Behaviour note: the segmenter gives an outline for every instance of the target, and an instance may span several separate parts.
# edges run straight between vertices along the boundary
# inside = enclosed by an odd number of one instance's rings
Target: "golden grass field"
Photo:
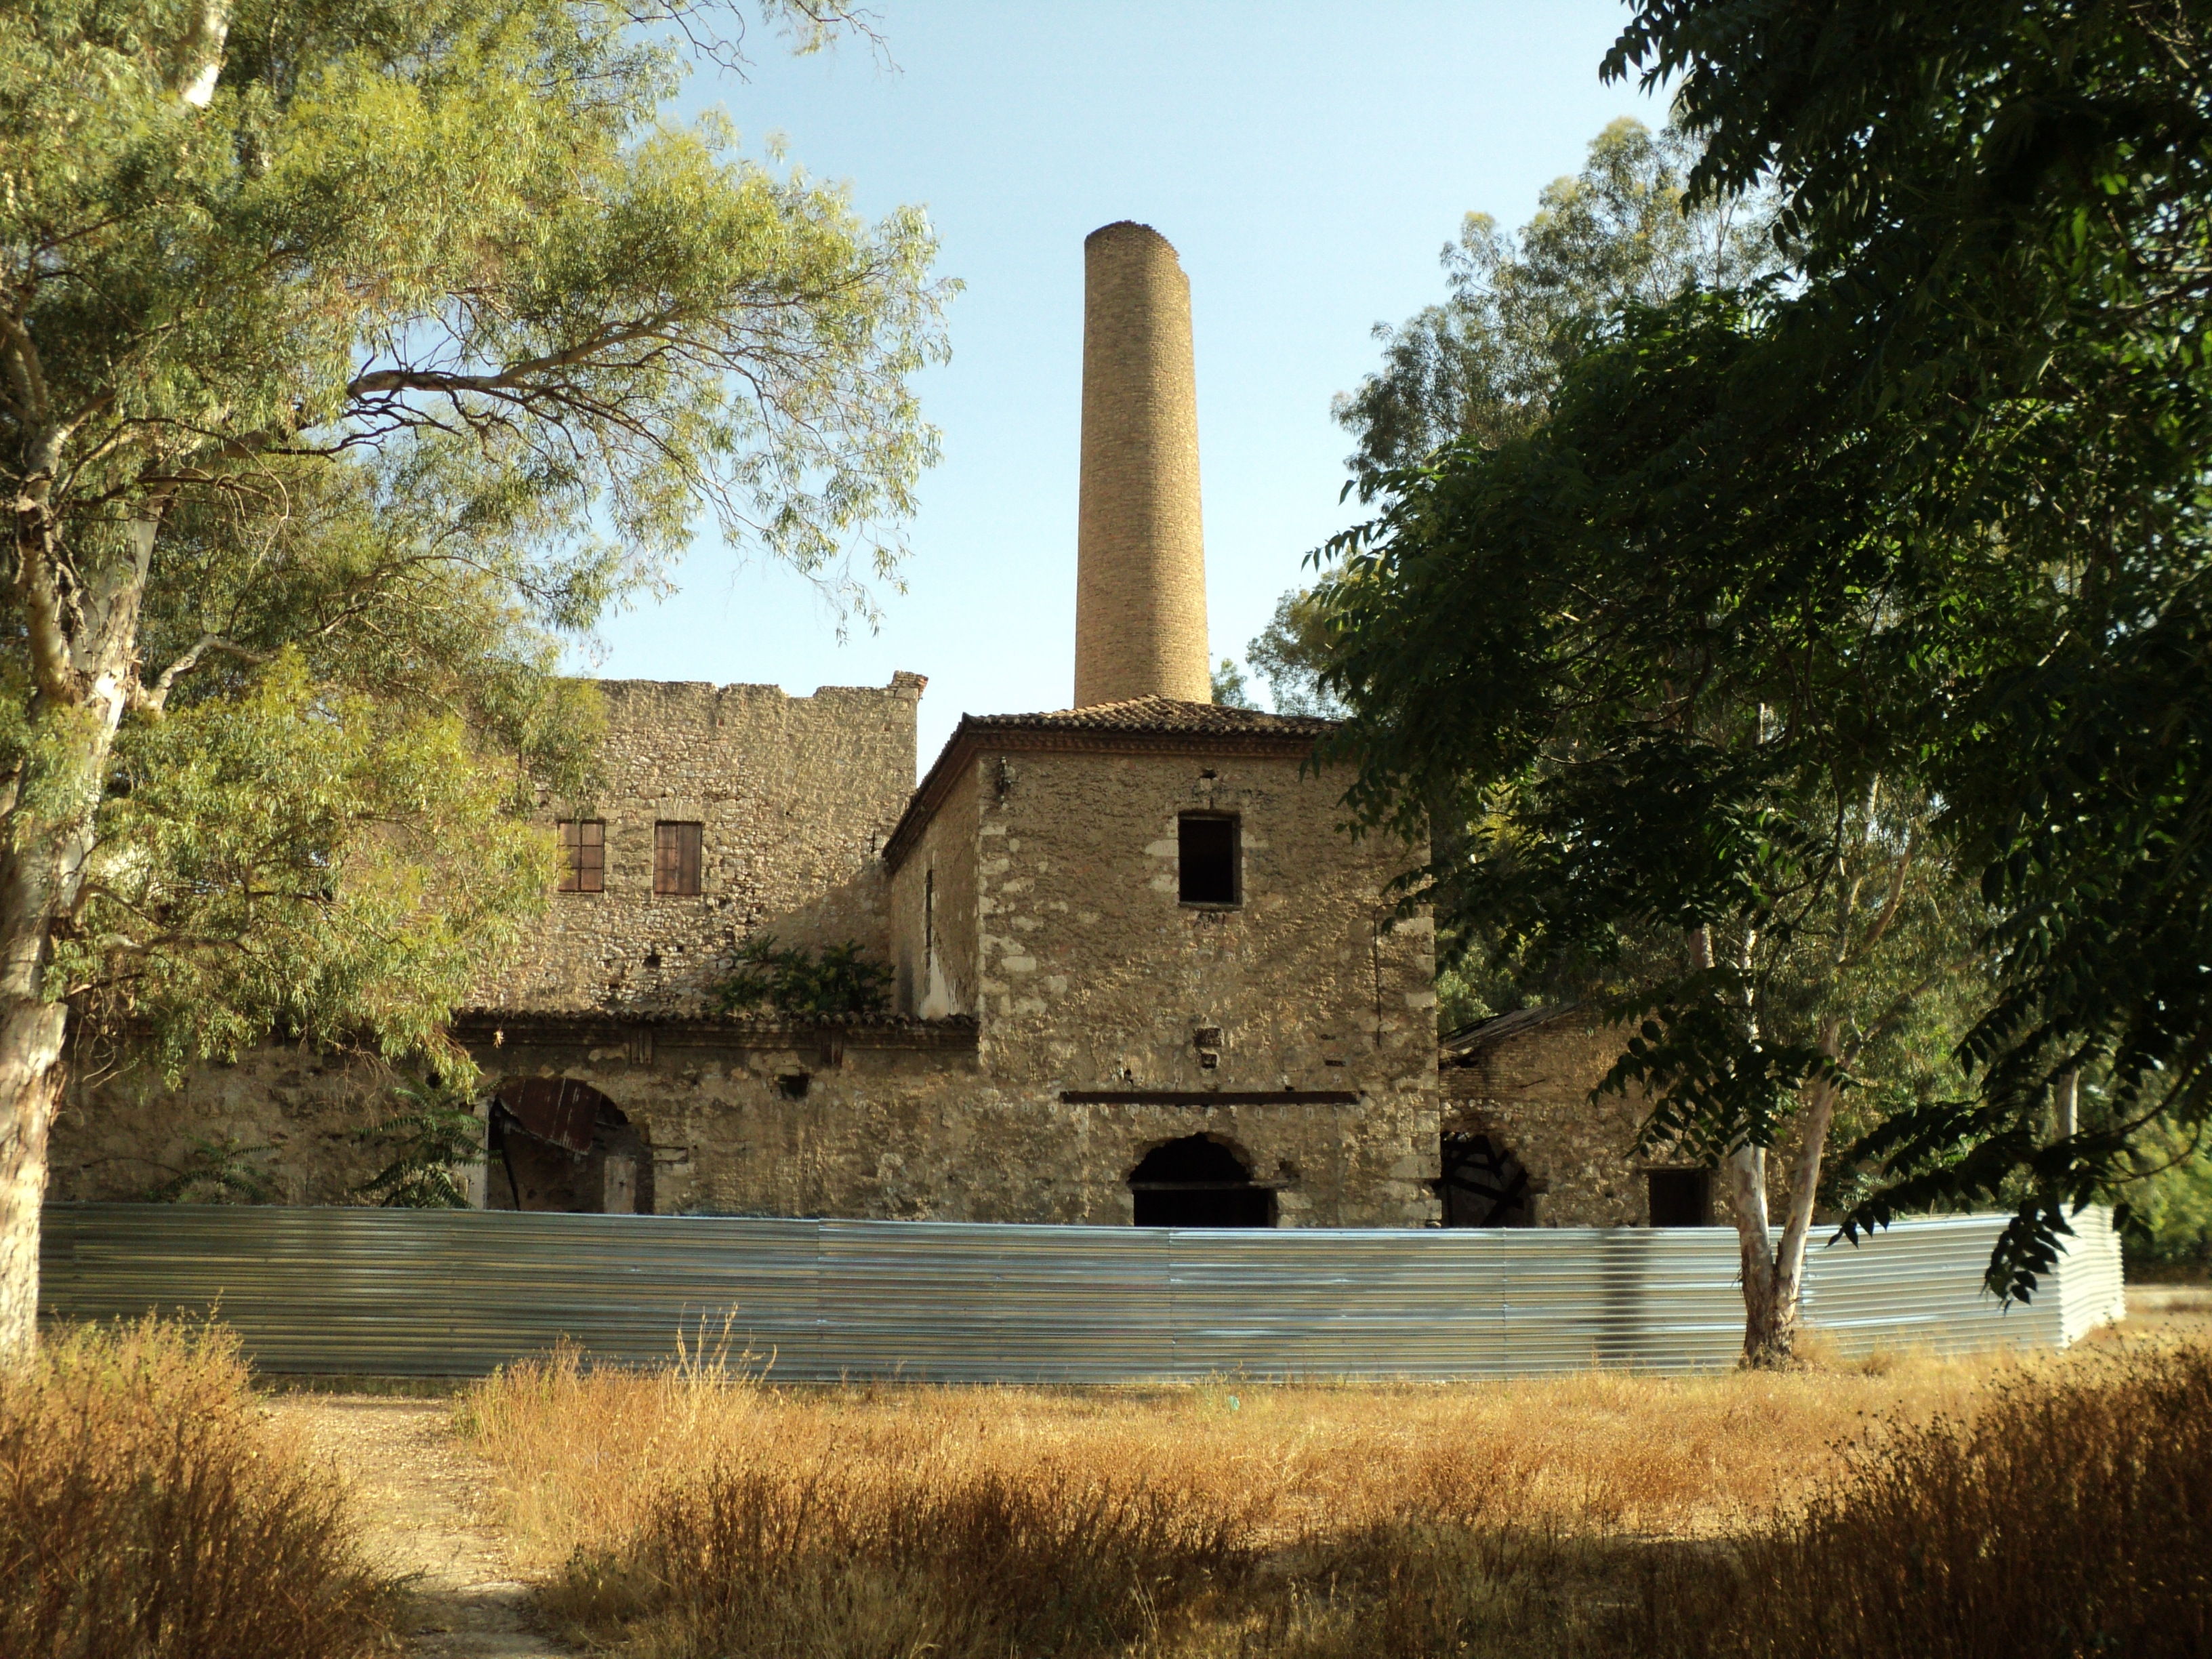
[[[546,1613],[573,1638],[646,1656],[1345,1656],[1802,1651],[1801,1638],[1837,1652],[2070,1652],[2066,1632],[1983,1617],[1954,1635],[1911,1626],[1915,1600],[1981,1606],[1991,1543],[2008,1526],[2023,1573],[2054,1571],[2045,1557],[2082,1529],[2149,1520],[2120,1547],[2142,1556],[2212,1545],[2212,1467],[2189,1464],[2212,1440],[2212,1351],[2134,1341],[2057,1359],[1886,1358],[1856,1365],[1676,1380],[1612,1372],[1467,1386],[1209,1386],[1116,1390],[898,1387],[779,1390],[708,1364],[651,1375],[584,1371],[570,1358],[511,1369],[460,1397],[456,1425],[494,1471],[501,1514],[526,1565],[547,1577]],[[2120,1583],[2118,1603],[2069,1610],[2086,1642],[2124,1634],[2126,1652],[2205,1652],[2204,1646],[2143,1644],[2146,1619],[2180,1633],[2209,1604],[2203,1557],[2150,1589]],[[1837,1604],[1875,1614],[1891,1601],[1889,1646],[1820,1627]],[[2137,1444],[2147,1433],[2196,1471],[2192,1498]],[[1911,1550],[1931,1544],[1960,1556],[1940,1571]],[[1807,1571],[1806,1550],[1864,1583]],[[1869,1537],[1853,1514],[1886,1517]]]

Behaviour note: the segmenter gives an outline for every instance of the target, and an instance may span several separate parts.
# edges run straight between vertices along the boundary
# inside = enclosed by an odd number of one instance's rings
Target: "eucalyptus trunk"
[[[22,1361],[36,1345],[41,1208],[46,1188],[48,1135],[61,1086],[67,1010],[47,974],[55,932],[77,905],[95,843],[97,808],[117,730],[129,706],[144,698],[136,674],[136,636],[155,526],[151,520],[135,521],[118,545],[96,550],[63,580],[59,527],[35,483],[16,501],[15,598],[22,616],[39,690],[30,709],[32,738],[17,773],[0,796],[0,1367]]]
[[[1799,1141],[1790,1165],[1787,1208],[1779,1238],[1774,1237],[1767,1188],[1767,1149],[1740,1146],[1726,1161],[1732,1212],[1739,1239],[1747,1317],[1742,1362],[1753,1368],[1773,1368],[1792,1364],[1798,1331],[1806,1256],[1826,1144],[1840,1093],[1832,1079],[1820,1078],[1808,1086],[1799,1121]],[[1821,1028],[1820,1048],[1832,1060],[1838,1053],[1840,1025],[1831,1020]]]

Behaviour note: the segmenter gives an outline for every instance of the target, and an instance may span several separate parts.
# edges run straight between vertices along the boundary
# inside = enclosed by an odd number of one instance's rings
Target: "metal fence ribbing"
[[[1609,1364],[1668,1372],[1732,1364],[1742,1332],[1735,1234],[1723,1229],[1216,1231],[823,1220],[254,1207],[64,1204],[46,1210],[42,1314],[60,1321],[137,1316],[149,1310],[217,1310],[258,1364],[270,1370],[467,1376],[573,1340],[601,1363],[652,1364],[673,1356],[679,1333],[727,1334],[792,1382],[897,1376],[913,1380],[1106,1382],[1212,1376],[1449,1378],[1531,1375]],[[2029,1304],[2002,1309],[1980,1284],[2002,1217],[1941,1217],[1904,1223],[1861,1245],[1814,1246],[1808,1270],[1807,1316],[1843,1350],[2063,1346],[2122,1309],[2118,1247],[2104,1212],[2088,1212],[2051,1282]]]

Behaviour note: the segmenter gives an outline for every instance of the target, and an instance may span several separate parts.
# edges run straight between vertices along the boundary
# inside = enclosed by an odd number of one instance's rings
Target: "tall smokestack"
[[[1094,231],[1085,240],[1085,302],[1074,705],[1082,707],[1152,695],[1200,702],[1211,700],[1188,281],[1168,241],[1149,227],[1121,221]]]

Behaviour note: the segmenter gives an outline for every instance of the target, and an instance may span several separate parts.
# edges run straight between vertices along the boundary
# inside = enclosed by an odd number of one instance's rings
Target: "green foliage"
[[[459,719],[362,696],[332,696],[314,685],[296,653],[287,652],[232,696],[193,702],[123,733],[110,793],[100,809],[100,839],[76,915],[56,931],[50,994],[75,1000],[112,1024],[143,1024],[173,1076],[195,1057],[233,1058],[267,1031],[336,1047],[368,1042],[389,1056],[443,1049],[442,1018],[504,957],[553,881],[551,838],[513,814],[513,767],[477,751]]]
[[[459,1170],[485,1162],[486,1122],[448,1089],[420,1088],[401,1085],[392,1092],[406,1109],[357,1133],[356,1140],[380,1150],[388,1160],[372,1177],[355,1188],[356,1194],[373,1200],[383,1206],[422,1209],[465,1209],[471,1206]]]
[[[742,1013],[769,1008],[780,1014],[825,1016],[871,1015],[887,1011],[893,974],[890,965],[862,957],[859,944],[851,941],[813,950],[803,945],[778,947],[772,934],[759,934],[745,940],[733,953],[732,973],[719,989],[718,1002],[723,1012]]]
[[[1976,1083],[1970,1099],[1931,1102],[1863,1147],[1891,1176],[1851,1217],[1869,1224],[1919,1201],[2006,1197],[2020,1207],[1992,1271],[2004,1289],[2023,1288],[2051,1253],[2073,1206],[2124,1185],[2166,1132],[2195,1137],[2212,1108],[2212,821],[2205,817],[2212,617],[2203,456],[2212,451],[2212,366],[2203,336],[2212,236],[2212,47],[2202,8],[2163,1],[2100,8],[1987,1],[1924,11],[1845,3],[1817,17],[1709,4],[1642,6],[1608,65],[1680,76],[1677,110],[1708,142],[1698,178],[1712,188],[1771,175],[1805,279],[1746,322],[1746,382],[1765,382],[1767,422],[1824,434],[1813,465],[1782,483],[1776,515],[1806,539],[1865,526],[1805,564],[1792,630],[1828,595],[1880,594],[1879,623],[1856,695],[1819,720],[1843,736],[1871,712],[1881,739],[1914,755],[1996,921],[1996,985],[1959,1047]],[[2071,1075],[2094,1082],[2106,1106],[2068,1138],[2049,1133],[2052,1094]]]
[[[708,520],[732,549],[782,558],[863,612],[872,581],[894,580],[916,479],[937,453],[908,382],[945,350],[933,234],[916,209],[864,222],[842,189],[744,156],[721,118],[665,119],[690,52],[732,60],[738,16],[710,6],[570,0],[423,0],[332,6],[33,0],[0,40],[0,472],[16,506],[17,559],[0,647],[0,852],[28,883],[9,959],[45,965],[42,981],[0,993],[61,998],[113,1035],[150,1030],[164,1067],[235,1053],[267,1032],[464,1063],[440,1035],[450,1010],[495,966],[550,888],[552,854],[526,815],[589,793],[599,714],[592,691],[556,674],[561,643],[663,572]],[[845,8],[767,3],[806,49],[848,21]]]
[[[139,1195],[139,1201],[153,1203],[211,1203],[270,1204],[278,1198],[264,1170],[254,1161],[271,1152],[271,1147],[243,1144],[232,1135],[217,1138],[195,1136],[190,1140],[184,1164]]]
[[[2212,1268],[2212,1157],[2203,1146],[2168,1132],[2145,1137],[2138,1151],[2155,1162],[2139,1184],[2131,1188],[2125,1243],[2130,1261]]]
[[[1314,589],[1288,591],[1279,598],[1269,624],[1248,646],[1246,658],[1256,673],[1267,682],[1275,713],[1340,719],[1346,710],[1322,680],[1328,664],[1330,639],[1325,614]]]
[[[2022,1294],[2049,1261],[2072,1208],[2127,1181],[2154,1125],[2193,1134],[2212,1109],[2212,819],[2205,814],[2212,629],[2202,456],[2212,451],[2212,370],[2202,335],[2212,235],[2212,58],[2199,9],[2166,3],[2086,9],[2043,3],[1747,9],[1720,0],[1643,0],[1607,70],[1680,76],[1675,118],[1703,142],[1692,199],[1772,188],[1790,279],[1623,309],[1564,367],[1541,428],[1460,446],[1380,479],[1383,514],[1335,545],[1346,565],[1327,594],[1347,638],[1328,682],[1361,712],[1354,802],[1370,821],[1425,823],[1444,800],[1479,826],[1476,861],[1428,878],[1512,951],[1565,946],[1619,960],[1640,930],[1705,941],[1706,958],[1639,1000],[1661,1032],[1644,1053],[1714,1133],[1767,1133],[1760,1097],[1797,1078],[1808,1034],[1825,1054],[1856,1024],[1923,1073],[1883,1080],[1893,1105],[1854,1148],[1876,1177],[1846,1218],[1852,1230],[1916,1207],[2002,1200],[2019,1212],[1991,1266],[1995,1286]],[[2103,1103],[2068,1137],[2051,1133],[2055,1090],[2077,1075]],[[1823,977],[1856,1004],[1809,1021],[1790,1006]],[[1837,969],[1769,976],[1776,949]]]
[[[1583,170],[1546,186],[1535,216],[1516,235],[1502,232],[1487,214],[1468,213],[1457,240],[1440,254],[1450,295],[1395,327],[1377,324],[1373,334],[1383,345],[1383,367],[1334,401],[1334,416],[1358,444],[1348,461],[1363,499],[1372,499],[1388,474],[1463,437],[1488,447],[1530,431],[1545,417],[1561,376],[1609,318],[1627,304],[1660,305],[1693,288],[1734,289],[1775,264],[1764,198],[1741,193],[1694,204],[1685,198],[1699,144],[1673,124],[1656,134],[1632,118],[1619,118],[1591,142]]]
[[[1245,675],[1235,659],[1224,657],[1214,668],[1211,676],[1211,701],[1218,705],[1243,708],[1256,707],[1249,699]]]

